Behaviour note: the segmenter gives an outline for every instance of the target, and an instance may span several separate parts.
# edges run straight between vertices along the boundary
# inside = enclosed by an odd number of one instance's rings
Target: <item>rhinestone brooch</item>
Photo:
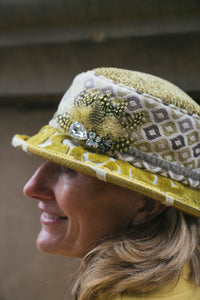
[[[86,129],[85,128],[83,124],[79,122],[74,122],[74,123],[70,125],[69,131],[70,135],[71,136],[76,139],[82,140],[86,140],[88,138]]]
[[[101,137],[97,135],[94,131],[92,131],[88,133],[83,124],[79,122],[73,122],[75,123],[71,124],[69,130],[70,136],[76,139],[81,140],[85,140],[87,146],[92,147],[96,149],[99,148],[101,152],[105,153],[105,152],[109,151],[113,143],[112,140],[107,140],[101,139]]]

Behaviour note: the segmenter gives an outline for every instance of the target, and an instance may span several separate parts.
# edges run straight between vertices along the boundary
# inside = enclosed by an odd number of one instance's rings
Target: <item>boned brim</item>
[[[200,197],[200,190],[193,189],[178,182],[162,176],[160,175],[151,173],[139,168],[133,167],[130,163],[115,159],[106,155],[90,152],[86,149],[74,143],[74,142],[70,137],[63,134],[54,128],[48,125],[46,125],[35,135],[31,137],[23,135],[14,135],[12,142],[13,146],[21,149],[31,154],[56,163],[97,178],[144,194],[167,205],[176,207],[184,212],[200,217],[200,205],[199,201]]]

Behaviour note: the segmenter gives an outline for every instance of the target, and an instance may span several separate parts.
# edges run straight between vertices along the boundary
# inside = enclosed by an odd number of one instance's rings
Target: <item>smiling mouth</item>
[[[47,212],[43,212],[44,217],[51,220],[66,220],[69,218],[67,217],[63,216],[65,217],[60,217],[46,213]]]

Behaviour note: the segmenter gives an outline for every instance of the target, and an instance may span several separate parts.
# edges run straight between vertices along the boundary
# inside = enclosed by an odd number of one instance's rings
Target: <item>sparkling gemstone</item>
[[[102,140],[100,144],[100,148],[103,153],[104,153],[110,150],[111,147],[113,143],[112,144],[112,140]]]
[[[83,124],[79,122],[76,122],[72,124],[71,125],[69,129],[70,136],[71,136],[77,139],[82,140],[86,140],[87,138],[87,132]]]
[[[95,140],[97,143],[101,142],[101,139],[98,135],[95,139]]]
[[[89,138],[86,142],[87,145],[91,147],[93,146],[93,141],[90,139]]]
[[[94,139],[96,137],[96,133],[91,131],[90,133],[89,131],[89,138]]]
[[[97,142],[93,142],[93,146],[94,148],[98,148],[98,143]]]

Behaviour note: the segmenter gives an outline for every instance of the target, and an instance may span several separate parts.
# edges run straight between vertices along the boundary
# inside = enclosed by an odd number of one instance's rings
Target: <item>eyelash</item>
[[[70,174],[68,173],[76,172],[74,170],[64,166],[60,166],[60,170],[64,173]]]

